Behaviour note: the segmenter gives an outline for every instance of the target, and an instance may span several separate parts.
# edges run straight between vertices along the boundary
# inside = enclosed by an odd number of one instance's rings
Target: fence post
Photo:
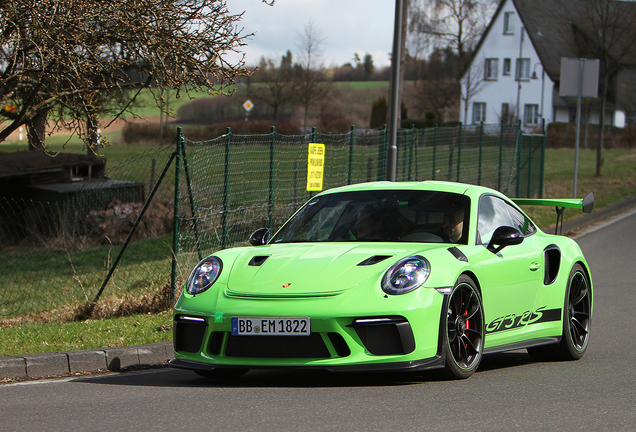
[[[497,190],[501,191],[501,178],[502,174],[503,152],[503,143],[504,129],[505,125],[503,120],[501,123],[500,130],[500,138],[498,168],[498,185]]]
[[[100,298],[106,286],[113,274],[115,269],[124,253],[148,207],[174,159],[178,157],[178,149],[171,154],[171,155],[163,170],[149,195],[131,229],[118,254],[113,262],[109,271],[93,301],[93,307]],[[173,253],[172,260],[172,296],[174,296],[174,290],[176,283],[176,253]],[[178,224],[176,224],[173,230],[173,245],[178,242]],[[174,205],[178,210],[178,203]]]
[[[223,203],[222,216],[222,248],[225,249],[228,243],[228,207],[229,185],[229,160],[231,140],[232,135],[231,128],[227,126],[226,131],[224,169]]]
[[[517,143],[518,153],[517,160],[516,191],[516,197],[520,197],[521,173],[521,162],[523,146],[523,135],[521,127],[521,121],[519,121],[519,128],[517,134]]]
[[[542,129],[543,133],[541,153],[540,180],[539,193],[539,197],[543,199],[544,179],[545,159],[546,143],[547,137],[545,125],[545,119],[542,119]]]
[[[483,147],[484,125],[483,120],[480,125],[480,136],[479,145],[478,166],[478,179],[477,184],[480,185],[482,184],[482,167]]]
[[[411,136],[409,152],[408,159],[409,164],[408,165],[408,176],[407,181],[411,181],[412,177],[413,157],[413,152],[414,148],[416,131],[415,126],[413,123],[411,126]]]
[[[432,172],[432,180],[436,180],[436,166],[437,148],[438,128],[438,124],[436,123],[434,127],[433,151]]]
[[[189,167],[187,161],[185,141],[183,140],[181,149],[183,158],[183,164],[190,205],[190,209],[192,216],[193,223],[194,227],[197,251],[199,259],[200,261],[202,258],[202,254],[200,244],[200,235],[198,225],[198,220],[195,207],[194,200],[194,196],[192,188],[192,184],[189,171]]]
[[[385,124],[379,131],[380,136],[380,143],[378,151],[378,167],[377,180],[380,181],[385,179],[386,175],[386,149],[388,137],[388,130]]]
[[[457,171],[456,178],[457,182],[460,182],[461,163],[462,143],[462,137],[463,125],[460,121],[459,125],[458,138],[458,144],[457,165]]]
[[[274,183],[274,153],[276,134],[275,130],[275,126],[271,126],[271,132],[270,151],[269,160],[270,158],[269,173],[269,186],[268,209],[268,226],[271,232],[273,229],[273,205]]]
[[[530,135],[530,149],[528,161],[528,178],[527,193],[527,197],[530,198],[532,197],[532,162],[534,151],[534,134]]]
[[[183,140],[182,127],[177,127],[177,148],[175,154],[175,175],[174,210],[174,223],[173,248],[171,280],[171,301],[173,301],[176,288],[177,259],[178,253],[179,223],[179,219],[180,183],[180,156],[183,146]]]
[[[346,184],[352,184],[353,159],[355,135],[355,126],[351,124],[350,133],[349,157],[348,178],[348,183]]]

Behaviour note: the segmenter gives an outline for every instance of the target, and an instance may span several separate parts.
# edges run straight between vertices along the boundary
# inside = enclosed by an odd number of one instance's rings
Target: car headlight
[[[426,259],[420,256],[413,256],[401,260],[390,268],[384,276],[381,285],[382,289],[385,293],[395,295],[408,293],[420,287],[427,279],[430,273],[430,264]]]
[[[186,289],[187,293],[194,295],[201,293],[211,287],[218,278],[222,269],[222,263],[220,259],[212,256],[203,259],[194,269],[187,280]]]

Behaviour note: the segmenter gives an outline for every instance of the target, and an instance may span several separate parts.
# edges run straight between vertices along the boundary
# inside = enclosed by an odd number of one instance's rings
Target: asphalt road
[[[443,381],[433,371],[421,377],[366,375],[332,375],[324,373],[251,371],[245,377],[230,384],[210,383],[187,371],[164,369],[70,379],[46,380],[0,385],[0,430],[122,430],[309,431],[350,431],[525,430],[539,431],[546,430],[636,430],[636,333],[633,319],[636,302],[636,260],[636,213],[577,238],[592,268],[595,290],[595,307],[590,345],[584,358],[576,362],[535,363],[522,351],[486,356],[477,374],[465,381]]]

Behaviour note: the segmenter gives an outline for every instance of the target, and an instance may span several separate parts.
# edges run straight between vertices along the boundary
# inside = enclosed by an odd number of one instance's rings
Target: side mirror
[[[260,228],[253,233],[249,236],[248,241],[252,246],[259,246],[264,245],[270,240],[271,234],[268,228]]]
[[[502,250],[505,247],[513,245],[517,245],[523,242],[524,238],[523,233],[518,229],[513,227],[507,226],[501,226],[495,230],[491,239],[487,247],[488,250],[495,254]]]

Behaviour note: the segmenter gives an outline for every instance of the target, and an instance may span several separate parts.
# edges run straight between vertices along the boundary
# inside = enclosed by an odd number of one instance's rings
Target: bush
[[[574,148],[576,140],[576,123],[550,123],[547,127],[546,147],[551,148]],[[636,129],[629,125],[625,128],[619,128],[611,126],[606,126],[603,136],[603,144],[604,148],[632,148],[634,142],[636,142]],[[586,147],[586,141],[588,148],[595,148],[598,142],[599,126],[582,124],[580,132],[580,147]]]
[[[324,129],[319,132],[338,133],[340,134],[349,132],[351,129],[351,125],[346,119],[342,118],[338,118],[333,120],[324,126]]]
[[[127,123],[122,131],[122,138],[125,144],[153,143],[157,143],[160,138],[160,125],[155,123]],[[168,125],[164,125],[163,130],[163,137],[170,137],[174,136],[174,132]]]
[[[300,134],[300,125],[296,122],[292,120],[281,120],[277,121],[259,120],[237,120],[204,126],[187,126],[183,128],[183,134],[191,141],[204,141],[213,139],[225,134],[228,126],[234,134],[266,134],[271,133],[271,127],[274,126],[277,133],[288,135],[296,135]]]
[[[401,122],[400,127],[403,128],[407,129],[412,127],[413,126],[417,129],[422,129],[428,127],[429,127],[428,122],[425,120],[409,119],[402,119]]]
[[[371,129],[377,129],[386,124],[388,112],[388,107],[386,97],[382,96],[376,101],[372,105],[370,124]]]

